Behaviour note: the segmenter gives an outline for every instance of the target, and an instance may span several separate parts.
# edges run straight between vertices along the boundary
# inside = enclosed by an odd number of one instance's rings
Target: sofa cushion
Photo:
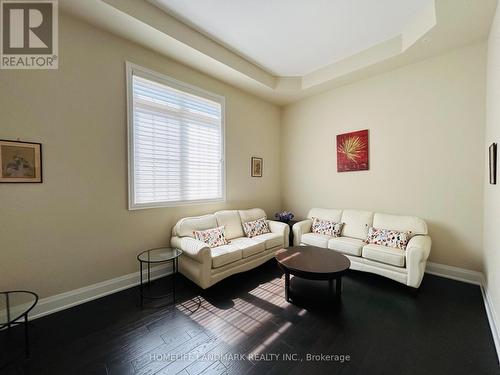
[[[195,239],[205,243],[210,247],[215,247],[228,244],[229,242],[226,240],[224,232],[224,227],[220,226],[222,227],[213,228],[202,231],[194,231],[194,235]]]
[[[314,216],[311,227],[311,232],[317,234],[322,234],[331,236],[336,237],[340,236],[342,231],[343,223],[333,222],[335,221],[325,219],[321,219]]]
[[[334,237],[326,235],[311,233],[306,233],[302,235],[301,239],[301,243],[303,243],[307,245],[316,246],[324,248],[328,248],[328,241]]]
[[[244,235],[240,216],[237,210],[222,210],[224,211],[219,211],[214,214],[216,218],[218,226],[224,226],[226,238],[231,239],[245,236]]]
[[[252,240],[263,243],[265,244],[265,248],[268,249],[279,246],[283,246],[284,245],[284,241],[283,234],[277,233],[266,233],[252,238]]]
[[[212,263],[212,267],[215,268],[221,267],[225,265],[242,259],[242,250],[234,245],[230,244],[228,245],[219,246],[211,249]]]
[[[240,216],[241,222],[243,223],[256,220],[262,218],[266,219],[267,217],[265,211],[259,208],[255,208],[253,209],[243,210],[239,210],[238,212]]]
[[[239,237],[241,238],[236,238],[231,241],[231,245],[234,245],[242,250],[242,258],[246,258],[259,253],[266,249],[265,245],[265,241],[256,241],[252,239],[245,237]]]
[[[373,227],[385,229],[395,230],[400,232],[411,231],[413,236],[418,234],[425,235],[428,233],[427,226],[424,220],[417,217],[408,216],[392,215],[380,213],[374,213]]]
[[[368,211],[352,210],[344,210],[342,213],[341,223],[342,221],[344,224],[342,235],[343,236],[361,239],[361,240],[365,240],[367,236],[368,227],[372,226],[373,218],[373,212]]]
[[[335,222],[341,222],[342,210],[335,209],[313,208],[308,212],[307,218],[312,219],[312,217],[318,217],[316,218],[331,220]]]
[[[243,229],[245,233],[246,236],[250,238],[258,236],[263,234],[270,233],[271,231],[268,224],[266,219],[265,218],[261,218],[254,221],[244,222],[243,225]]]
[[[194,238],[193,232],[197,230],[204,230],[217,227],[217,221],[215,215],[211,214],[197,217],[187,217],[182,219],[175,225],[174,230],[177,236],[182,237],[189,237]]]
[[[411,232],[401,232],[394,230],[385,229],[381,229],[370,227],[368,233],[366,243],[371,244],[375,244],[405,250],[408,242],[411,236]]]
[[[365,245],[365,242],[359,239],[347,237],[336,237],[338,238],[333,238],[328,241],[328,248],[339,252],[344,253],[351,255],[357,256],[361,256],[363,246]]]
[[[405,251],[395,248],[373,244],[368,244],[363,247],[362,252],[362,257],[368,259],[400,267],[405,267]]]

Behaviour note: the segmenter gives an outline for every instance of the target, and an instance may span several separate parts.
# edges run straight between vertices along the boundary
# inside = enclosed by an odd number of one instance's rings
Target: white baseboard
[[[483,274],[480,272],[465,269],[452,266],[445,265],[437,263],[427,262],[426,273],[451,279],[477,285],[482,285],[484,278]]]
[[[40,299],[38,303],[29,315],[30,320],[42,317],[65,309],[109,295],[135,286],[139,285],[140,281],[140,273],[138,271],[133,273],[122,276],[84,287],[52,296]],[[170,264],[150,268],[151,270],[151,279],[154,280],[172,273],[172,268]]]
[[[498,316],[495,311],[486,284],[484,275],[480,272],[465,269],[441,264],[429,262],[427,262],[426,273],[463,282],[479,285],[482,294],[486,312],[493,338],[498,360],[500,361],[500,326]]]
[[[482,293],[486,311],[491,330],[497,353],[497,356],[500,362],[500,327],[499,323],[498,316],[495,310],[487,287],[485,282],[483,281],[481,288]]]

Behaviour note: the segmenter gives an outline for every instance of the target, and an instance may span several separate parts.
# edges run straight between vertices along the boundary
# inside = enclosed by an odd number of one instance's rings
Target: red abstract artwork
[[[368,130],[358,131],[337,135],[337,171],[341,172],[367,170],[369,169],[368,140]]]

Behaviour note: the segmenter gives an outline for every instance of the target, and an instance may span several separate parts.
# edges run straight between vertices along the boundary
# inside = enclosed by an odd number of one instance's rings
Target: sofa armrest
[[[407,285],[417,288],[419,287],[425,272],[427,258],[429,257],[432,242],[430,237],[427,235],[417,235],[412,237],[408,243],[406,250],[406,261],[408,274]]]
[[[294,241],[294,245],[296,246],[300,245],[302,235],[311,231],[312,221],[311,219],[308,219],[301,221],[294,224],[292,228]]]
[[[276,233],[283,235],[283,244],[285,248],[289,246],[289,237],[290,229],[288,224],[281,222],[271,220],[267,220],[268,224],[271,231],[271,232]]]
[[[206,262],[211,264],[211,253],[210,249],[207,244],[201,241],[188,237],[179,237],[175,236],[171,238],[171,246],[178,248],[182,250],[184,254],[197,261],[201,263],[205,263]]]

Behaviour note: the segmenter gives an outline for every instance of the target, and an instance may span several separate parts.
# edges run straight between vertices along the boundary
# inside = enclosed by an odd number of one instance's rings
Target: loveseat
[[[244,223],[267,217],[262,209],[256,208],[245,210],[225,210],[197,217],[189,217],[179,220],[172,229],[171,246],[181,249],[184,253],[179,259],[179,272],[201,287],[205,289],[233,274],[249,270],[262,264],[274,257],[276,251],[288,246],[289,228],[287,224],[266,219],[271,232],[263,234],[250,238],[246,237],[243,228]],[[229,243],[225,245],[210,248],[205,242],[195,239],[194,231],[201,231],[224,226],[224,234]]]
[[[368,211],[341,209],[332,209],[314,208],[309,211],[306,219],[293,225],[294,245],[310,245],[330,249],[344,254],[351,260],[351,269],[375,273],[392,279],[415,288],[420,286],[426,267],[426,263],[431,247],[431,242],[425,221],[417,217],[393,215]],[[410,232],[410,238],[405,249],[366,243],[369,227],[405,232]],[[337,223],[343,223],[341,235],[336,237],[311,232],[313,218],[324,219]]]

